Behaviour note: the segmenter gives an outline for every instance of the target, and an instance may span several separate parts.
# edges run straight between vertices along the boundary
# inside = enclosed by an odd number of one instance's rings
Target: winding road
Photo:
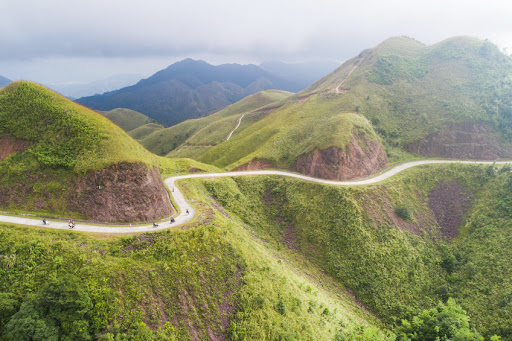
[[[185,224],[194,218],[195,213],[194,209],[185,198],[183,194],[176,185],[177,181],[186,179],[226,177],[260,175],[274,175],[290,177],[312,182],[331,185],[344,186],[356,186],[374,184],[389,178],[409,168],[430,164],[481,164],[486,165],[495,164],[500,165],[512,163],[512,161],[501,161],[497,162],[477,161],[439,160],[418,160],[397,165],[376,176],[360,180],[348,181],[337,181],[315,178],[299,174],[282,171],[267,170],[247,171],[230,172],[220,173],[196,173],[170,177],[164,180],[166,185],[170,190],[175,204],[180,213],[175,219],[174,223],[167,222],[159,223],[158,228],[151,225],[139,225],[118,227],[103,225],[96,225],[85,223],[78,223],[73,230],[100,233],[134,233],[156,231],[178,226]],[[69,229],[67,222],[57,221],[49,221],[47,225],[42,225],[42,218],[38,219],[31,217],[0,215],[0,222],[60,229]]]

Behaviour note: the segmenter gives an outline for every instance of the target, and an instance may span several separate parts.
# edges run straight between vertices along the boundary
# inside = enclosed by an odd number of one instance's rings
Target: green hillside
[[[164,128],[162,125],[154,123],[148,123],[132,130],[128,132],[130,136],[137,140],[140,140],[154,132],[158,130],[160,130]]]
[[[156,154],[164,156],[171,152],[170,156],[175,157],[187,157],[194,156],[197,151],[205,152],[213,146],[220,143],[225,140],[230,131],[235,127],[238,119],[241,115],[250,113],[251,118],[247,120],[244,124],[251,120],[260,119],[265,112],[264,108],[272,106],[290,96],[293,93],[277,90],[266,90],[246,97],[239,101],[212,115],[200,119],[188,120],[177,125],[164,129],[156,130],[149,134],[145,135],[145,132],[139,135],[140,131],[130,133],[135,137],[145,136],[138,140],[149,150]],[[149,127],[140,127],[146,131],[153,128]],[[261,113],[251,113],[260,109]]]
[[[512,340],[512,311],[510,262],[512,258],[510,243],[512,231],[510,186],[512,182],[510,167],[499,169],[489,166],[454,166],[426,166],[408,171],[381,184],[362,187],[333,187],[277,177],[243,177],[203,181],[205,188],[228,212],[241,218],[260,239],[281,249],[284,254],[291,252],[312,267],[318,267],[329,276],[352,291],[360,302],[389,325],[395,325],[397,335],[407,323],[401,322],[451,297],[467,311],[476,328],[486,336],[487,341],[492,334],[502,335],[503,340]]]
[[[138,112],[128,109],[121,108],[117,108],[103,113],[105,116],[115,123],[125,131],[129,132],[144,125],[154,123],[154,121],[147,116]]]
[[[77,104],[37,84],[26,82],[15,82],[0,90],[0,208],[12,212],[34,212],[52,217],[63,217],[70,216],[100,221],[144,221],[165,216],[171,213],[168,196],[160,178],[157,158],[104,116]],[[153,208],[147,205],[156,203],[162,204]],[[141,193],[135,196],[129,193]]]
[[[233,138],[207,150],[198,144],[183,153],[178,149],[168,156],[184,156],[229,169],[236,168],[253,160],[263,160],[274,167],[289,168],[300,156],[330,147],[343,148],[354,132],[354,127],[362,128],[372,140],[375,131],[386,152],[390,163],[418,156],[481,159],[493,160],[512,156],[512,129],[512,61],[489,42],[470,37],[456,37],[431,46],[426,46],[411,38],[398,37],[389,39],[376,47],[362,52],[303,91],[284,100],[281,107],[257,122],[241,128]]]
[[[189,228],[132,236],[114,237],[0,225],[0,339],[19,339],[23,335],[38,335],[49,340],[52,335],[70,339],[183,340],[219,339],[238,340],[431,340],[413,335],[456,335],[463,340],[489,340],[492,335],[501,335],[503,340],[511,340],[510,262],[512,258],[510,243],[510,169],[481,166],[439,165],[409,170],[381,184],[362,187],[338,187],[314,184],[278,177],[246,177],[183,181],[180,186],[188,198],[193,198],[198,217]],[[461,195],[472,200],[459,215],[463,220],[449,228],[436,222],[438,209]],[[193,161],[161,159],[165,175],[180,173],[192,167],[209,168]],[[448,189],[450,196],[438,195]]]
[[[156,158],[132,139],[121,129],[114,125],[107,119],[100,114],[87,109],[37,84],[20,81],[11,84],[0,91],[0,134],[28,141],[30,146],[22,157],[22,161],[29,162],[37,161],[39,165],[46,167],[63,168],[69,169],[77,173],[93,170],[98,170],[119,162],[143,163],[147,165],[156,165]]]

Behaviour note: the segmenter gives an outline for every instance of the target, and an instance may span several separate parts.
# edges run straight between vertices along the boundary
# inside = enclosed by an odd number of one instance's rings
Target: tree
[[[404,341],[409,340],[413,341],[417,340],[426,341],[483,341],[484,339],[478,332],[470,327],[470,320],[466,313],[451,297],[445,304],[441,302],[435,308],[424,310],[418,315],[409,320],[402,320],[402,325],[397,329],[398,339]]]
[[[78,278],[72,275],[66,275],[49,283],[39,294],[23,303],[19,311],[13,315],[6,328],[9,339],[26,341],[37,340],[91,340],[90,325],[87,319],[87,314],[93,307],[92,303],[88,294],[81,286]]]

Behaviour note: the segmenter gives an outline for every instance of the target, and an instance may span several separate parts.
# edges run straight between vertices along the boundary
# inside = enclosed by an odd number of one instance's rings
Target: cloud
[[[344,60],[356,54],[363,49],[372,47],[390,36],[408,35],[428,44],[434,43],[454,35],[472,35],[480,37],[507,36],[504,32],[512,32],[512,22],[508,19],[512,10],[512,2],[487,2],[468,0],[438,1],[414,1],[392,0],[387,1],[303,0],[185,0],[86,0],[17,0],[0,2],[0,61],[26,61],[46,59],[81,58],[106,59],[174,58],[178,56],[223,56],[231,61],[280,59],[295,60],[318,58]]]

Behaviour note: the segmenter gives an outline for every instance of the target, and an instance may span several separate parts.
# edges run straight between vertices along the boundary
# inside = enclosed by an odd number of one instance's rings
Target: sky
[[[149,75],[175,62],[188,57],[207,61],[213,64],[230,63],[258,63],[270,60],[293,62],[324,60],[341,62],[354,56],[364,49],[373,47],[389,37],[405,35],[430,45],[456,35],[466,35],[492,40],[512,54],[512,1],[434,0],[396,0],[378,1],[356,0],[310,0],[183,0],[0,0],[0,74],[13,80],[25,79],[43,83],[64,83],[87,82],[108,78],[113,75],[134,73]]]

